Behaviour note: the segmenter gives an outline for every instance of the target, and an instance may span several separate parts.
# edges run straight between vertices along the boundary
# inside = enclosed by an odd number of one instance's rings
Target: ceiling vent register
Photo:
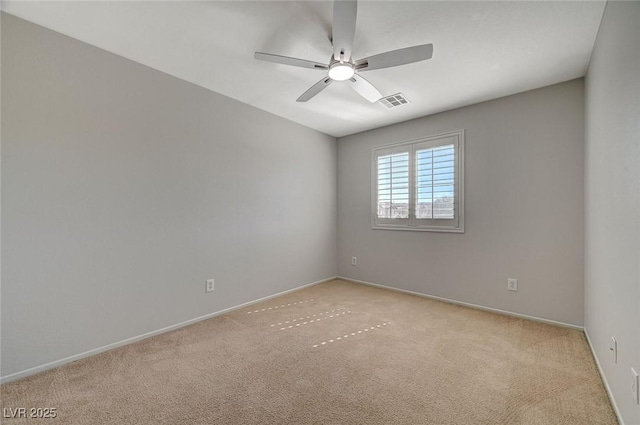
[[[409,101],[402,93],[398,93],[393,95],[385,97],[380,99],[379,102],[388,108],[392,108],[404,105],[409,103]]]

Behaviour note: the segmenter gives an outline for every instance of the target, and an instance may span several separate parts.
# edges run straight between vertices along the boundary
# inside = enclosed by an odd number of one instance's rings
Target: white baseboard
[[[582,326],[551,320],[514,312],[503,310],[470,303],[455,300],[423,293],[387,286],[385,285],[338,276],[339,279],[382,288],[427,298],[449,303],[468,307],[480,310],[492,312],[500,314],[512,316],[544,323],[579,330],[585,330]]]
[[[65,364],[91,356],[154,336],[181,328],[201,321],[261,302],[315,285],[338,278],[334,276],[329,278],[306,284],[275,294],[218,311],[159,329],[112,343],[80,353],[47,363],[7,375],[0,378],[0,383],[4,383],[20,379],[41,372],[61,366]]]
[[[617,418],[620,425],[625,425],[614,397],[605,375],[602,368],[599,360],[597,356],[587,330],[585,326],[584,331],[585,335],[592,354],[598,369],[599,373],[608,395],[610,401],[612,405]]]

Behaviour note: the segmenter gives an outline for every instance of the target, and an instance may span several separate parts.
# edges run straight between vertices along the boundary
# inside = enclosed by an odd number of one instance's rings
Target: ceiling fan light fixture
[[[354,73],[354,69],[351,64],[347,63],[336,62],[336,63],[330,66],[328,73],[329,77],[333,80],[338,81],[343,81],[348,80],[353,77]]]

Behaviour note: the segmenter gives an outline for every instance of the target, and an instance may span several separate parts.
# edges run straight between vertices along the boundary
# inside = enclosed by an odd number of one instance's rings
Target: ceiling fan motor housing
[[[355,70],[353,63],[347,61],[343,62],[339,60],[334,60],[333,56],[329,66],[328,74],[331,79],[337,81],[343,81],[348,80],[354,76]]]

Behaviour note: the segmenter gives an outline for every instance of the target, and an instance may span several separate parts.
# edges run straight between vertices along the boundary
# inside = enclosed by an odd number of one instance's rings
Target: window
[[[463,185],[463,171],[464,131],[455,132],[373,149],[372,180],[372,228],[377,229],[464,232]]]

